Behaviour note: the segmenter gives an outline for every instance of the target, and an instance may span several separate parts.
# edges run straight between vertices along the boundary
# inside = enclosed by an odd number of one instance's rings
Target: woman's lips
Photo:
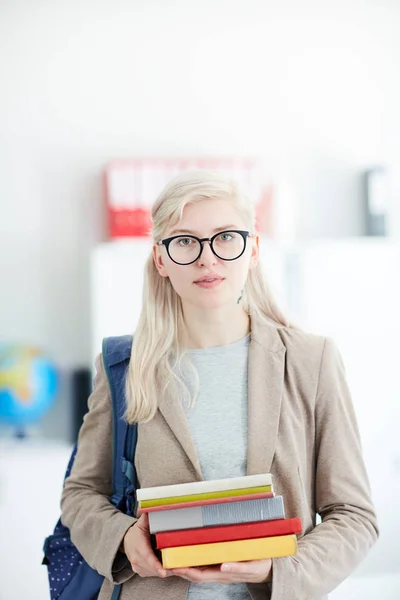
[[[196,285],[202,288],[207,289],[214,288],[221,284],[224,280],[220,278],[216,279],[212,279],[210,278],[209,280],[205,279],[195,282]]]

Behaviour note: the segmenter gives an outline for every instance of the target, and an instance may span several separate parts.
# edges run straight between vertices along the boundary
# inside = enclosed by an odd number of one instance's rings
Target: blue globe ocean
[[[55,366],[45,353],[36,347],[17,345],[0,345],[0,422],[20,428],[38,421],[47,411],[53,403],[58,391],[59,377]]]

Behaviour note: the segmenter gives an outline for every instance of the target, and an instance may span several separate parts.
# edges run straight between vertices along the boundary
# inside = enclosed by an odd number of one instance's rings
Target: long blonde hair
[[[184,349],[180,347],[178,332],[184,328],[181,300],[171,284],[168,277],[163,277],[158,273],[151,253],[146,261],[142,297],[142,307],[132,346],[131,358],[127,375],[126,388],[127,403],[125,416],[128,422],[148,422],[154,417],[160,400],[165,394],[174,391],[188,396],[190,405],[194,402],[197,391],[193,396],[185,384],[181,369],[183,359],[186,358]],[[152,232],[153,244],[158,243],[164,235],[168,226],[180,221],[185,205],[207,199],[229,198],[244,217],[250,232],[255,232],[255,217],[254,204],[248,199],[236,182],[211,171],[189,171],[177,176],[165,187],[153,205],[151,214],[153,226]],[[259,261],[257,266],[249,271],[243,294],[243,306],[248,314],[256,314],[278,327],[291,327],[275,301],[265,279]],[[196,380],[196,374],[193,366],[193,375]]]

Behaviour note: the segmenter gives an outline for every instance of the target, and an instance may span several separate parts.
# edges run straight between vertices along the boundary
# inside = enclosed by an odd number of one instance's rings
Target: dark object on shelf
[[[72,376],[72,441],[75,442],[77,438],[84,416],[88,410],[88,406],[87,404],[88,398],[92,390],[92,374],[90,369],[84,368],[74,369]]]
[[[364,199],[365,221],[365,235],[370,236],[387,236],[389,199],[388,180],[388,176],[387,169],[383,166],[376,166],[364,172],[363,178],[364,180]]]

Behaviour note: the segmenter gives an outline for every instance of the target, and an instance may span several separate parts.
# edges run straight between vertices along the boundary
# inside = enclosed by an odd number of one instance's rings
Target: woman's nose
[[[198,260],[199,264],[201,265],[214,264],[217,262],[217,258],[213,252],[212,251],[211,247],[210,242],[203,242],[203,249],[201,255]]]

